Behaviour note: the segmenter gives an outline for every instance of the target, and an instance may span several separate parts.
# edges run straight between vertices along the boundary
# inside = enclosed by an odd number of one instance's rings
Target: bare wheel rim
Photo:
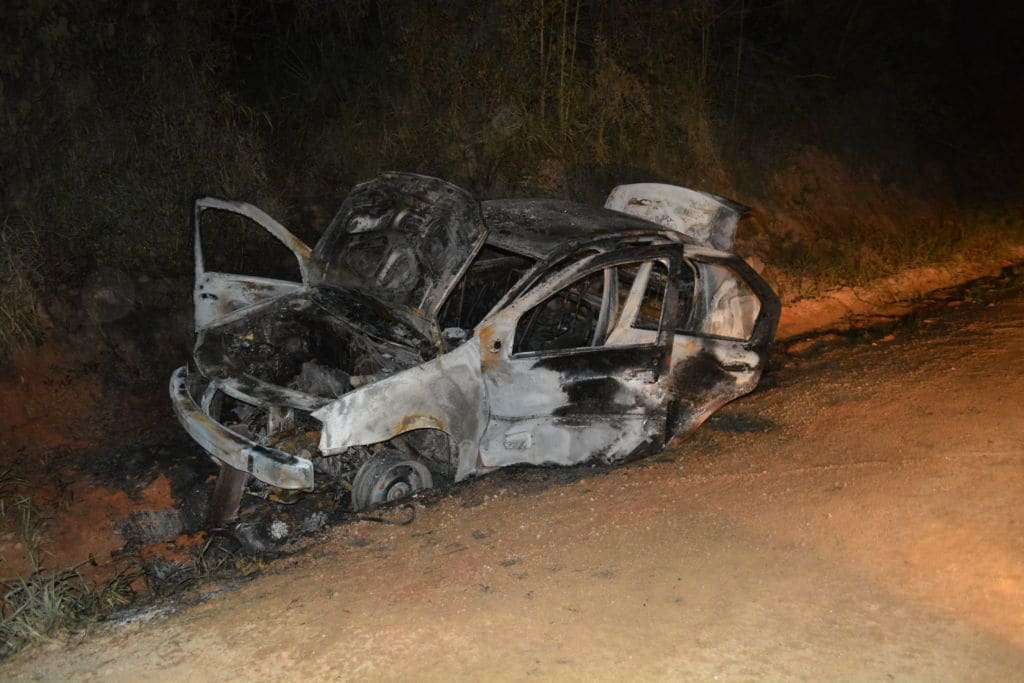
[[[370,459],[361,466],[353,479],[352,494],[352,509],[356,511],[365,510],[379,505],[408,497],[423,489],[432,488],[433,484],[430,472],[422,463],[393,454],[382,454]]]

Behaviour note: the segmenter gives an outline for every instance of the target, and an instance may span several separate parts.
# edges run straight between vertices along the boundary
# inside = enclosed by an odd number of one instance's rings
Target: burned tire
[[[375,456],[361,466],[353,479],[351,499],[353,511],[363,511],[385,503],[396,501],[408,497],[421,490],[433,487],[432,475],[425,465],[420,462],[406,458],[394,452],[386,452]]]

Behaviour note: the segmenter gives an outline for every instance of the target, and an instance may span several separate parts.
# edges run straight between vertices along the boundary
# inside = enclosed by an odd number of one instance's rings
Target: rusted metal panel
[[[311,461],[274,449],[263,446],[223,426],[202,410],[189,391],[187,370],[182,366],[172,376],[170,386],[171,400],[179,421],[193,439],[217,460],[282,489],[294,489],[313,490],[313,469]]]
[[[249,477],[249,473],[232,467],[222,462],[219,465],[219,472],[210,501],[206,522],[207,526],[213,529],[223,528],[237,518],[239,508]]]

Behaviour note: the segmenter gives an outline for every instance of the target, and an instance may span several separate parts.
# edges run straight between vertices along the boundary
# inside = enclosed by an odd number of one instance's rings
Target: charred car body
[[[210,521],[216,525],[233,518],[246,485],[279,495],[333,485],[351,493],[351,507],[361,510],[430,487],[437,476],[460,480],[513,464],[619,463],[661,450],[671,438],[693,431],[720,406],[756,387],[778,319],[779,302],[765,282],[730,250],[742,207],[715,196],[669,185],[645,184],[616,187],[603,208],[553,200],[478,200],[447,182],[419,175],[391,173],[355,187],[313,250],[257,207],[205,197],[194,205],[196,338],[193,363],[172,375],[171,398],[182,426],[221,465]],[[203,214],[222,210],[252,219],[288,247],[298,261],[301,283],[206,270],[202,246]]]

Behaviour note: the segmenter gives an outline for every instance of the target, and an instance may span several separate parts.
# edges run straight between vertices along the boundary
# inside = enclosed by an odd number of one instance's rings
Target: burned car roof
[[[488,230],[487,243],[506,250],[540,259],[548,257],[567,242],[607,237],[633,232],[666,232],[663,226],[625,213],[565,200],[549,199],[497,199],[482,202],[483,217]]]

